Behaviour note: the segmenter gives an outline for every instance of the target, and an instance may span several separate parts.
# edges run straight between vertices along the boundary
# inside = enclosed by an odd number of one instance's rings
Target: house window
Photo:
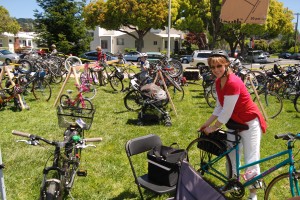
[[[9,43],[12,43],[12,41],[13,40],[9,39]]]
[[[165,47],[167,50],[168,46],[168,41],[165,41]]]
[[[104,49],[108,49],[108,41],[106,40],[101,40],[101,48]]]
[[[26,44],[26,40],[23,40],[22,42],[23,46],[28,46]]]
[[[32,46],[32,43],[31,42],[33,41],[29,40],[28,41],[28,46]]]
[[[117,38],[117,45],[124,45],[124,38]]]
[[[3,41],[4,40],[0,39],[0,47],[3,47]]]
[[[155,41],[154,40],[153,45],[157,45],[157,41]]]

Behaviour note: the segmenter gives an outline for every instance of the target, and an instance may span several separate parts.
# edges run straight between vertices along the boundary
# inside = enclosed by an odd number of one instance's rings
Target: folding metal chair
[[[129,140],[126,144],[125,149],[127,154],[134,178],[138,188],[141,198],[142,199],[144,199],[143,196],[142,192],[141,187],[145,189],[153,192],[157,194],[161,194],[175,192],[176,188],[176,185],[171,187],[154,183],[150,181],[149,181],[147,173],[141,176],[136,174],[135,167],[140,166],[144,166],[144,163],[137,163],[133,164],[133,160],[132,157],[133,156],[140,154],[144,154],[145,156],[145,162],[147,162],[147,158],[146,153],[153,148],[153,147],[162,145],[162,143],[160,137],[154,134],[148,134],[150,135],[143,136]]]

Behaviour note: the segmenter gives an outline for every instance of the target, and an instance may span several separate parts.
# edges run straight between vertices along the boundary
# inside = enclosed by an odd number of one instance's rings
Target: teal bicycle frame
[[[233,145],[233,147],[224,152],[220,155],[214,159],[212,160],[207,164],[202,166],[201,169],[205,171],[205,173],[211,174],[213,176],[221,180],[226,184],[228,180],[227,176],[219,172],[211,167],[211,164],[218,162],[221,158],[233,151],[236,150],[236,164],[237,180],[240,181],[240,171],[251,166],[261,163],[286,155],[288,155],[287,159],[283,160],[267,170],[266,170],[247,181],[243,183],[244,188],[253,184],[257,181],[261,179],[269,174],[286,165],[289,165],[289,177],[291,192],[292,196],[300,196],[300,190],[298,181],[293,179],[293,173],[297,171],[296,170],[294,164],[293,151],[293,147],[292,140],[289,140],[287,145],[288,149],[259,160],[248,164],[242,165],[240,166],[239,144],[238,146],[239,141],[236,135],[236,141],[233,142],[237,143]],[[209,169],[213,171],[218,175],[213,174],[206,170],[204,169]],[[300,133],[296,134],[299,138],[300,134]],[[280,139],[278,138],[274,137],[276,138],[274,139]],[[296,191],[293,189],[296,188]]]

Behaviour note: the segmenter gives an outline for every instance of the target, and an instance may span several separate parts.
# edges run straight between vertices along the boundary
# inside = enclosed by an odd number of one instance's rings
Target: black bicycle
[[[12,134],[23,137],[30,138],[27,140],[19,140],[16,142],[23,142],[34,146],[41,145],[40,141],[50,145],[54,146],[54,151],[47,160],[43,172],[43,177],[40,192],[40,200],[60,200],[69,196],[73,199],[71,194],[71,190],[73,186],[76,175],[81,176],[87,176],[87,171],[79,168],[80,166],[81,150],[88,147],[95,147],[97,146],[85,143],[90,142],[97,142],[102,141],[102,138],[84,138],[84,130],[88,130],[90,128],[92,121],[94,112],[87,114],[79,108],[73,109],[64,109],[59,106],[57,114],[58,114],[59,127],[67,127],[64,133],[64,137],[63,141],[51,141],[40,136],[13,130]],[[52,163],[50,166],[46,164],[52,157]]]

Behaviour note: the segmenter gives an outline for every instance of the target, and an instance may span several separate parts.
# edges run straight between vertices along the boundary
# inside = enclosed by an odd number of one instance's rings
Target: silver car
[[[13,62],[13,63],[17,63],[19,61],[20,57],[18,55],[7,50],[0,50],[0,61],[5,62],[7,64],[9,64]]]

